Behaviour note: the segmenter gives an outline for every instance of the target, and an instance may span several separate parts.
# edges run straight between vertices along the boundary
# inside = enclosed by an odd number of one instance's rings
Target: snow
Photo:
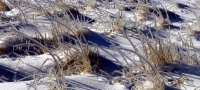
[[[97,5],[93,8],[85,6],[91,1],[65,0],[67,4],[78,7],[80,7],[80,13],[89,20],[95,20],[89,23],[83,28],[87,28],[85,39],[89,41],[90,48],[98,48],[100,54],[106,61],[103,67],[103,71],[110,75],[107,75],[99,70],[99,72],[85,73],[81,73],[77,75],[65,76],[64,79],[68,88],[78,90],[129,90],[131,85],[125,81],[112,83],[114,78],[118,78],[118,74],[113,74],[114,71],[121,71],[124,66],[131,67],[133,73],[139,72],[138,67],[133,63],[140,63],[140,57],[133,52],[134,49],[130,42],[130,41],[139,49],[139,53],[143,52],[140,38],[137,32],[139,31],[143,33],[153,40],[155,33],[159,35],[165,43],[170,39],[171,42],[180,45],[184,52],[180,52],[187,54],[189,53],[190,59],[194,60],[196,54],[198,62],[200,57],[200,46],[199,39],[200,41],[199,32],[195,35],[189,35],[187,30],[199,30],[198,24],[200,26],[198,19],[200,16],[200,8],[195,5],[198,0],[176,0],[172,1],[166,0],[151,0],[153,4],[148,5],[147,7],[153,8],[154,6],[159,7],[164,17],[167,18],[163,9],[166,8],[169,14],[170,30],[166,27],[162,27],[161,23],[163,17],[156,18],[154,14],[148,17],[144,11],[139,11],[136,4],[130,4],[126,3],[122,0],[109,0],[108,2],[101,0],[96,0]],[[49,39],[53,38],[52,32],[48,31],[54,17],[57,18],[54,14],[55,12],[51,10],[47,11],[51,15],[39,15],[42,13],[38,10],[34,10],[34,8],[25,8],[27,0],[24,0],[24,4],[19,7],[23,10],[27,17],[27,21],[22,18],[18,18],[23,14],[17,6],[10,6],[12,7],[11,11],[2,12],[6,19],[0,22],[0,72],[0,90],[45,90],[52,89],[53,87],[52,83],[58,82],[61,83],[61,81],[57,80],[56,75],[54,76],[49,75],[49,73],[55,66],[55,59],[47,52],[36,55],[28,55],[17,57],[9,57],[8,53],[3,51],[10,51],[10,47],[4,50],[4,46],[15,40],[13,38],[18,39],[20,33],[26,35],[27,37],[43,39],[38,34],[40,33],[42,37]],[[186,78],[179,88],[182,90],[200,90],[200,67],[197,65],[193,65],[192,61],[187,64],[175,64],[165,68],[168,74],[163,74],[163,76],[168,78],[172,77],[176,79],[168,83],[174,83],[184,76]],[[122,31],[110,31],[115,27],[114,22],[121,12],[123,19],[121,20],[121,24],[125,24],[126,32],[127,36],[124,35]],[[65,50],[57,50],[51,51],[56,60],[61,61],[65,56],[64,52],[70,53],[71,49]],[[147,90],[150,88],[154,88],[153,81],[147,80],[141,83],[134,82],[135,87],[139,87]],[[35,2],[38,0],[29,0],[32,6],[39,8],[38,2],[46,9],[52,7],[48,0]],[[132,10],[119,12],[119,8],[114,8],[113,3],[117,3],[118,7],[123,6],[131,6]],[[179,7],[174,6],[174,1],[178,3]],[[22,43],[19,39],[15,45]],[[63,12],[61,9],[56,12]],[[5,0],[9,5],[9,0]],[[59,20],[55,22],[60,22],[63,20]],[[141,18],[136,20],[135,17]],[[74,25],[69,21],[70,25]],[[113,1],[120,1],[118,2],[111,2]],[[117,28],[121,30],[122,27]],[[127,37],[131,40],[129,41],[126,37]],[[193,47],[186,47],[189,46],[195,46]],[[149,20],[143,20],[144,18]],[[187,52],[187,48],[190,50]],[[32,77],[35,75],[35,79]],[[124,78],[128,77],[122,76]]]
[[[26,85],[26,83],[22,82],[15,82],[17,83],[11,82],[13,83],[4,83],[0,84],[0,86],[1,90],[25,90],[26,88],[24,87],[28,87]]]

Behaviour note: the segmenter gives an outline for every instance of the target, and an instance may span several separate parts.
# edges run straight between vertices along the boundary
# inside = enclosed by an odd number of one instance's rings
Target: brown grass
[[[90,73],[92,71],[98,71],[101,67],[103,63],[101,62],[99,57],[98,50],[92,51],[85,48],[86,49],[79,51],[81,50],[77,50],[73,49],[72,51],[68,50],[64,53],[65,55],[66,56],[62,59],[61,66],[63,70],[66,75],[70,75],[84,73]]]
[[[185,76],[183,76],[176,81],[178,82],[175,82],[172,86],[176,88],[181,88],[181,84],[182,86],[187,79],[187,77]]]
[[[189,25],[188,30],[187,34],[192,35],[200,34],[200,17],[198,17],[197,20],[197,22],[196,22],[190,26]]]
[[[7,3],[5,3],[1,0],[0,1],[0,11],[10,11],[10,8],[5,4]]]
[[[86,11],[90,11],[95,8],[96,5],[95,2],[87,2],[87,5],[85,9]]]
[[[109,33],[119,31],[122,26],[123,28],[122,16],[123,18],[122,13],[121,11],[120,14],[119,12],[116,18],[113,23],[111,30]]]
[[[169,20],[165,19],[161,17],[156,17],[155,22],[155,26],[157,29],[161,29],[165,27],[170,24]]]
[[[144,36],[142,36],[142,41],[141,39],[142,45],[142,49],[145,57],[152,62],[153,65],[158,68],[161,66],[162,66],[166,63],[173,63],[177,61],[178,59],[179,61],[180,56],[178,50],[178,48],[176,44],[171,42],[170,40],[165,42],[161,39],[160,38],[156,38],[154,42],[151,41],[148,37]],[[148,67],[144,67],[148,69]]]
[[[148,20],[149,16],[149,9],[150,8],[146,7],[140,6],[142,7],[138,7],[134,14],[137,21],[141,21]]]

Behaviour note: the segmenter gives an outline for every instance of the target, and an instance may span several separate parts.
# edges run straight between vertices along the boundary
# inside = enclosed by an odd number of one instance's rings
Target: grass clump
[[[0,1],[0,11],[10,11],[11,9],[5,4],[7,3],[5,3],[1,0]]]
[[[156,29],[160,29],[164,28],[170,24],[169,20],[165,19],[162,17],[156,17],[155,20],[155,25]]]
[[[92,11],[96,6],[97,6],[95,1],[88,1],[86,5],[85,11],[88,12]]]
[[[166,42],[163,40],[157,37],[153,42],[147,37],[142,35],[141,41],[142,43],[142,49],[145,57],[152,62],[153,65],[158,68],[161,66],[164,66],[164,64],[169,63],[174,63],[179,60],[180,60],[180,56],[179,54],[178,47],[174,42],[173,44],[170,40],[166,40]],[[148,67],[144,67],[147,69],[148,69]]]
[[[65,50],[64,54],[65,56],[66,57],[62,58],[61,62],[60,66],[61,65],[63,72],[67,75],[71,75],[83,73],[89,73],[93,71],[97,71],[101,68],[102,64],[102,60],[100,60],[100,56],[99,55],[98,50],[94,50],[92,51],[90,50],[86,47],[85,47],[81,49],[79,48],[72,48],[69,50]]]
[[[189,29],[187,33],[187,34],[191,35],[195,35],[200,34],[200,17],[196,17],[198,18],[196,20],[198,21],[194,23],[188,27]]]
[[[145,21],[149,19],[149,8],[147,7],[141,6],[137,8],[137,9],[134,13],[135,16],[134,16],[137,22],[138,21]]]

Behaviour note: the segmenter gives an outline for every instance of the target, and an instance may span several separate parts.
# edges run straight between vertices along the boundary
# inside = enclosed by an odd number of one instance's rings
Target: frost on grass
[[[148,90],[163,90],[165,85],[177,88],[181,88],[186,79],[187,78],[178,78],[177,80],[173,79],[175,82],[168,84],[168,79],[162,76],[166,75],[159,73],[176,74],[172,71],[179,71],[182,62],[193,65],[198,62],[198,51],[193,45],[183,38],[172,41],[170,37],[178,37],[172,32],[178,32],[184,29],[180,27],[181,30],[175,30],[172,28],[166,28],[166,26],[171,26],[175,25],[180,26],[179,24],[186,23],[183,19],[188,17],[186,13],[182,14],[179,10],[187,11],[179,5],[185,6],[180,2],[169,3],[165,1],[151,0],[109,0],[105,1],[99,0],[93,1],[89,0],[83,1],[69,0],[43,1],[31,0],[31,4],[21,0],[15,3],[10,3],[12,8],[11,12],[5,11],[1,14],[9,18],[12,16],[17,19],[2,20],[3,26],[1,26],[1,30],[12,28],[17,28],[23,35],[24,33],[26,37],[14,35],[1,45],[0,51],[5,55],[10,55],[11,52],[18,56],[23,51],[24,56],[28,56],[32,53],[42,54],[47,53],[57,57],[53,59],[55,66],[51,69],[49,73],[44,75],[48,77],[50,81],[48,86],[52,89],[64,90],[69,87],[66,84],[65,76],[76,75],[78,76],[83,74],[92,72],[98,75],[103,73],[112,79],[112,83],[119,83],[129,89]],[[7,22],[13,22],[11,21],[30,23],[30,22],[44,28],[22,27],[15,23],[14,27],[4,25]],[[118,64],[124,68],[117,68],[112,65],[105,67],[102,71],[102,63],[101,55],[105,55],[105,57],[110,59],[110,61]],[[195,23],[188,28],[191,32],[188,33],[198,35],[198,23]],[[102,31],[108,33],[99,37],[94,33],[89,34],[89,29],[91,29],[95,32]],[[115,47],[128,50],[126,54],[112,48],[110,47]],[[116,69],[115,73],[121,74],[119,75],[110,75],[109,69],[112,68]],[[113,44],[96,45],[96,42],[104,43],[105,41]],[[120,53],[120,55],[115,53],[109,53],[110,49]],[[167,7],[172,5],[175,11],[169,10]],[[25,32],[31,29],[37,29],[32,32]],[[132,54],[138,56],[134,58],[130,58]],[[132,27],[130,31],[127,26],[127,24]],[[35,36],[31,36],[27,34],[33,34],[34,31]],[[62,55],[58,55],[54,52],[62,53]],[[126,62],[127,58],[129,61],[125,64],[120,62]],[[33,42],[31,39],[36,40],[37,43]],[[30,24],[23,24],[24,26],[28,26]],[[101,48],[101,53],[97,50]],[[43,30],[47,30],[42,34]],[[103,50],[107,53],[102,53]],[[86,43],[91,42],[92,39],[93,43]],[[176,64],[178,68],[174,67]],[[94,50],[93,48],[99,48]],[[131,55],[125,55],[130,53]],[[35,83],[40,83],[36,81]],[[10,57],[6,57],[5,59]]]
[[[99,55],[98,51],[94,50],[90,50],[86,47],[81,50],[80,48],[72,48],[68,50],[64,51],[64,53],[63,53],[65,57],[62,58],[61,62],[61,66],[63,70],[66,75],[70,75],[84,73],[89,73],[93,71],[99,71],[100,68],[101,70],[103,63],[103,59],[102,61]]]

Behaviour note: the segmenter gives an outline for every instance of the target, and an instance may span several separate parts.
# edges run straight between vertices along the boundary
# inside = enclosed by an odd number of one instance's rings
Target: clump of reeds
[[[60,64],[64,73],[67,75],[70,75],[84,73],[89,73],[93,71],[97,71],[101,68],[102,64],[102,62],[104,61],[100,60],[100,55],[99,57],[98,51],[92,51],[86,48],[78,49],[77,48],[75,49],[66,50],[64,53],[65,57],[61,60],[61,64]]]
[[[164,28],[170,24],[169,20],[167,19],[162,18],[164,17],[156,17],[155,20],[155,28],[160,29]]]
[[[0,11],[9,11],[12,10],[8,7],[10,6],[5,5],[7,4],[5,3],[1,0],[0,1]]]
[[[141,6],[139,7],[138,7],[134,13],[134,17],[136,20],[137,21],[141,21],[148,20],[149,16],[149,8],[147,7]]]
[[[190,35],[195,35],[200,34],[200,17],[197,17],[196,21],[197,19],[197,21],[188,27],[188,31],[187,34]]]
[[[92,1],[91,2],[87,2],[87,4],[85,5],[87,5],[85,9],[87,11],[85,12],[91,11],[96,7],[96,3]]]
[[[109,33],[118,31],[122,28],[123,28],[124,25],[122,12],[120,12],[116,15],[118,16],[113,20],[111,29]]]
[[[175,10],[180,8],[179,4],[175,1],[172,1],[172,5],[168,8],[174,10]]]
[[[171,42],[172,41],[165,42],[161,39],[158,39],[154,42],[153,42],[148,38],[143,38],[142,43],[142,47],[144,54],[145,57],[152,62],[152,64],[156,67],[162,66],[166,63],[173,63],[177,61],[178,59],[179,61],[180,56],[178,50],[178,48],[176,44]]]

